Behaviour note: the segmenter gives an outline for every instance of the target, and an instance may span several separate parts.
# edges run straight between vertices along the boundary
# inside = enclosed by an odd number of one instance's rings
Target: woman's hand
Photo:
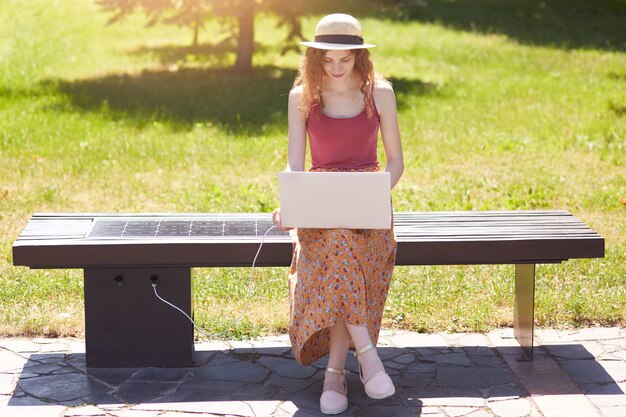
[[[284,231],[288,231],[292,229],[287,227],[282,226],[280,211],[280,207],[279,206],[272,214],[272,220],[275,225],[276,225],[278,230]]]

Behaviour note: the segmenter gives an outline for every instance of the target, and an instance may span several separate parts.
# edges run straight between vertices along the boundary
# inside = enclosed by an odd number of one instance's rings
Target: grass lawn
[[[278,204],[276,173],[285,167],[287,152],[286,99],[300,58],[296,52],[281,54],[284,29],[276,28],[274,18],[260,15],[256,22],[255,74],[241,75],[228,70],[235,57],[216,25],[208,25],[201,34],[199,48],[190,48],[191,30],[162,26],[144,28],[144,19],[137,15],[111,27],[93,2],[78,0],[5,0],[0,6],[0,335],[81,336],[84,326],[81,270],[31,270],[12,266],[11,245],[33,212],[271,212]],[[582,219],[606,239],[606,258],[537,266],[536,317],[538,326],[626,325],[626,32],[619,29],[626,19],[626,3],[619,1],[512,1],[508,2],[465,0],[451,1],[418,2],[404,11],[404,18],[379,18],[364,11],[361,17],[366,39],[379,46],[371,51],[378,70],[392,81],[397,96],[406,170],[392,197],[397,211],[460,210],[565,209]],[[397,267],[385,311],[384,326],[423,331],[483,331],[512,324],[513,266],[461,266],[457,267]],[[242,311],[246,300],[249,268],[195,269],[195,315],[200,326],[217,333]],[[233,339],[285,332],[288,316],[287,268],[258,268],[250,311],[226,336]],[[303,34],[311,34],[318,16],[303,19]]]

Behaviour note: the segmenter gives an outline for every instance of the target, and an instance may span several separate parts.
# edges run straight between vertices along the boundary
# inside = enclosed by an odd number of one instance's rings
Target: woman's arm
[[[391,187],[393,188],[397,183],[402,175],[404,168],[401,140],[397,117],[397,111],[395,95],[391,86],[387,81],[378,80],[373,94],[380,118],[380,128],[387,161],[385,171],[391,173]]]
[[[306,148],[306,121],[299,108],[301,94],[302,88],[299,86],[294,88],[290,91],[288,105],[288,161],[286,171],[304,171],[304,167]]]
[[[301,92],[301,87],[296,87],[290,91],[288,106],[288,162],[285,171],[304,171],[304,167],[306,148],[306,121],[299,108]],[[291,230],[282,226],[280,208],[277,208],[272,214],[272,220],[279,230]]]

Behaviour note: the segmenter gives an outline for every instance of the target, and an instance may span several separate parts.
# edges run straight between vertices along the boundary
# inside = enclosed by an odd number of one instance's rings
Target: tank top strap
[[[373,92],[371,98],[372,104],[373,116],[379,118],[379,114],[378,111],[374,97],[374,96]]]

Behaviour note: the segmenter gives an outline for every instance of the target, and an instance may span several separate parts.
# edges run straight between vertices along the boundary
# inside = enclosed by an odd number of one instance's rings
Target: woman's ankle
[[[341,393],[345,393],[344,392],[345,375],[338,374],[326,371],[325,374],[323,392],[330,389]]]
[[[378,355],[376,348],[372,348],[358,355],[357,359],[360,365],[364,380],[368,380],[372,376],[380,372],[385,370],[384,365]]]

